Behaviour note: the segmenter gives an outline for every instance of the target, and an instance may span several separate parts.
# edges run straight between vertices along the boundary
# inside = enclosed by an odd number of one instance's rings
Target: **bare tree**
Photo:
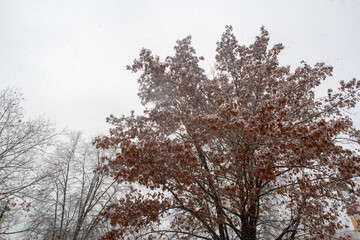
[[[23,99],[21,93],[14,89],[9,88],[0,91],[0,200],[2,204],[6,203],[8,210],[7,216],[0,230],[0,233],[15,231],[15,225],[20,222],[18,216],[20,210],[28,210],[30,204],[28,201],[31,189],[48,175],[48,171],[45,171],[41,166],[40,160],[46,149],[49,149],[51,142],[55,135],[53,124],[48,121],[39,118],[32,120],[24,120],[23,110],[20,105]],[[17,226],[16,231],[20,231]]]
[[[110,229],[101,222],[102,217],[100,213],[113,200],[115,195],[120,193],[120,188],[113,179],[94,170],[100,166],[101,162],[102,152],[98,150],[89,143],[83,140],[80,133],[73,133],[68,135],[68,140],[59,143],[53,155],[49,158],[48,167],[53,172],[52,176],[44,181],[41,185],[46,186],[42,193],[42,198],[32,210],[34,214],[28,224],[32,226],[30,231],[25,235],[28,236],[49,239],[73,240],[80,239],[92,239],[97,238]]]

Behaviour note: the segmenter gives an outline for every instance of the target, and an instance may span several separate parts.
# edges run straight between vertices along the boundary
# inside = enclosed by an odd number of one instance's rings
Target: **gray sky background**
[[[85,135],[90,136],[106,132],[109,127],[105,122],[105,118],[111,114],[117,115],[128,114],[132,108],[139,114],[142,110],[137,94],[137,77],[125,69],[138,55],[141,48],[148,48],[163,59],[172,54],[175,41],[191,35],[198,54],[205,57],[211,66],[214,62],[216,44],[224,30],[225,25],[232,25],[239,42],[243,44],[250,44],[259,33],[260,28],[263,24],[270,33],[271,45],[281,41],[286,47],[280,57],[281,64],[296,67],[302,59],[311,64],[322,61],[334,66],[334,76],[324,84],[323,89],[329,87],[336,88],[340,79],[348,80],[353,77],[360,78],[360,0],[354,0],[235,0],[187,0],[183,1],[159,0],[17,0],[0,0],[0,89],[10,86],[19,88],[23,93],[26,100],[23,104],[27,116],[32,118],[41,115],[57,123],[59,129],[66,127],[73,130],[81,130]],[[360,128],[360,109],[359,106],[352,117]]]

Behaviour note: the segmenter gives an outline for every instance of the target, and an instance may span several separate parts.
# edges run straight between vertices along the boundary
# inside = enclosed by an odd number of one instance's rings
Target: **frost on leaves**
[[[348,193],[350,189],[359,194],[354,178],[359,175],[359,132],[354,127],[351,119],[343,114],[343,109],[353,108],[359,100],[359,81],[342,82],[338,91],[329,90],[327,98],[315,99],[315,88],[331,74],[333,68],[322,63],[311,66],[304,62],[291,73],[289,66],[280,66],[277,57],[284,47],[279,43],[268,49],[269,36],[264,27],[253,44],[247,47],[238,44],[231,27],[227,27],[217,47],[215,78],[209,78],[199,64],[201,58],[196,56],[189,37],[177,42],[175,56],[166,58],[164,62],[144,48],[129,70],[141,73],[139,96],[147,109],[143,115],[118,118],[112,116],[107,120],[114,125],[109,135],[94,140],[98,148],[118,148],[117,157],[103,159],[108,163],[101,170],[121,183],[129,183],[137,187],[117,204],[111,205],[103,214],[114,227],[103,239],[234,239],[252,240],[259,239],[296,239],[300,236],[304,239],[329,239],[341,225],[339,216],[343,202],[349,199]],[[356,143],[352,149],[343,147],[345,141]]]

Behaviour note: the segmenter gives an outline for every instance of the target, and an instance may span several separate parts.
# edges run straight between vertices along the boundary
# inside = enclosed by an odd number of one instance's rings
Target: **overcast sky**
[[[128,114],[132,108],[140,114],[142,110],[137,95],[137,77],[124,68],[137,57],[141,48],[148,48],[163,59],[172,54],[175,41],[191,35],[198,54],[205,57],[209,65],[213,65],[216,45],[226,25],[232,25],[239,42],[243,44],[251,44],[263,24],[269,32],[272,44],[282,42],[286,47],[280,57],[281,64],[296,67],[302,59],[312,64],[322,61],[334,66],[334,76],[327,81],[325,87],[336,87],[340,79],[348,80],[353,77],[360,78],[360,0],[303,0],[299,1],[279,0],[218,0],[179,0],[175,1],[167,0],[42,0],[0,0],[0,88],[15,87],[22,91],[26,100],[22,105],[28,117],[35,117],[41,115],[57,123],[59,129],[66,127],[73,130],[79,130],[88,136],[106,132],[109,127],[105,122],[105,118],[111,114],[117,115]],[[360,126],[360,109],[357,115],[351,116]]]

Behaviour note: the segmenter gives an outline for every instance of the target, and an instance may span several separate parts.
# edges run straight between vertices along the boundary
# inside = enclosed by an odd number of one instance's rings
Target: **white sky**
[[[57,123],[59,129],[66,127],[73,130],[81,130],[85,135],[90,136],[106,132],[109,127],[105,122],[105,118],[111,114],[119,115],[128,113],[134,108],[139,115],[142,109],[137,94],[137,77],[125,69],[138,55],[141,48],[148,48],[163,59],[172,53],[176,40],[192,35],[194,47],[199,55],[205,56],[209,64],[213,64],[216,44],[224,30],[225,25],[232,25],[240,44],[250,44],[263,24],[269,32],[272,44],[282,42],[286,47],[280,58],[281,62],[286,65],[297,66],[302,59],[312,64],[322,61],[334,66],[334,77],[328,80],[325,86],[335,88],[340,79],[348,80],[353,77],[360,78],[360,0],[243,0],[176,0],[97,0],[0,0],[0,89],[10,86],[20,88],[26,100],[23,104],[26,114],[32,118],[41,115]],[[352,116],[360,127],[360,109],[357,115]]]

